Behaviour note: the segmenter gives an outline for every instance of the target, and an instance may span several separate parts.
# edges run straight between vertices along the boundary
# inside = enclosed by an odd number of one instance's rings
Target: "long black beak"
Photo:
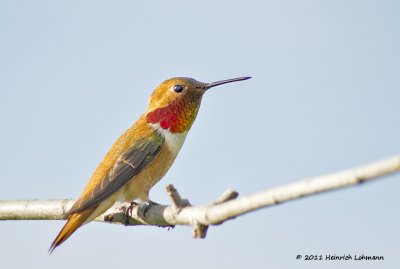
[[[207,89],[224,84],[234,82],[250,79],[252,77],[238,77],[240,78],[236,78],[224,80],[214,82],[206,84],[205,88]]]

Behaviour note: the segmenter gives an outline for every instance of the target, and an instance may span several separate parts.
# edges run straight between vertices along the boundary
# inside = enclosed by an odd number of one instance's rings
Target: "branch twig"
[[[300,198],[324,192],[351,186],[376,179],[383,176],[400,171],[400,156],[395,156],[378,162],[332,174],[309,179],[282,186],[277,187],[236,199],[239,193],[229,190],[211,204],[202,206],[192,206],[188,200],[182,198],[172,185],[167,186],[167,191],[172,201],[172,206],[154,204],[144,207],[139,204],[125,203],[116,205],[95,220],[98,221],[128,225],[150,225],[168,227],[179,225],[190,225],[194,227],[194,238],[204,238],[209,225],[216,225],[233,218],[255,210]],[[64,215],[73,204],[73,200],[63,199],[65,200],[16,200],[0,201],[0,220],[50,220],[63,219]],[[145,214],[140,211],[145,209]],[[129,207],[129,214],[126,213]]]

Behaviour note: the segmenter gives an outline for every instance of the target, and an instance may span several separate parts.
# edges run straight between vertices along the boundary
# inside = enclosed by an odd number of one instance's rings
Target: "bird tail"
[[[90,208],[83,211],[76,213],[73,214],[69,216],[67,221],[51,245],[49,250],[49,254],[51,254],[54,250],[54,249],[60,245],[65,241],[83,224],[87,221],[89,217],[94,210],[96,208]]]

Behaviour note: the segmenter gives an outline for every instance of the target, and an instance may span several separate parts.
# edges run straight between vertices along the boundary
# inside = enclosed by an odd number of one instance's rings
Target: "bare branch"
[[[186,199],[182,199],[180,195],[173,185],[171,184],[169,185],[167,185],[166,189],[169,196],[170,196],[172,203],[173,206],[178,209],[181,208],[191,205],[189,201]]]
[[[132,203],[125,203],[116,205],[95,220],[98,221],[128,225],[150,225],[166,227],[177,225],[190,225],[194,227],[194,238],[204,238],[209,225],[216,225],[233,218],[255,210],[300,198],[324,192],[351,186],[376,179],[383,176],[400,171],[400,155],[378,162],[332,174],[309,179],[274,188],[236,199],[238,195],[235,191],[229,190],[223,194],[214,202],[208,205],[200,206],[191,206],[188,200],[182,199],[177,190],[171,185],[167,186],[167,191],[173,202],[172,206],[153,204],[147,205]],[[64,215],[73,204],[74,200],[11,200],[7,201],[0,201],[0,220],[50,220],[63,219]]]
[[[63,219],[64,214],[73,206],[74,200],[67,199],[61,200],[43,200],[36,199],[32,200],[6,200],[0,201],[0,220],[58,220]]]

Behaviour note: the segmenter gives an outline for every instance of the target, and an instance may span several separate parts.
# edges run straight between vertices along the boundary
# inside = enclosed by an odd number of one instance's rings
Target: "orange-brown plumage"
[[[96,208],[91,208],[84,211],[70,215],[66,223],[53,242],[50,248],[50,253],[58,246],[61,244],[70,237],[73,232],[81,226],[95,209]]]
[[[107,174],[116,163],[118,159],[125,150],[132,147],[141,139],[145,139],[151,136],[154,131],[155,130],[145,123],[146,119],[143,115],[137,122],[122,135],[118,139],[113,145],[93,174],[78,200],[74,204],[70,211],[78,210],[81,206],[84,203],[96,195],[95,189],[102,185],[102,182]],[[118,200],[118,196],[122,196],[121,191],[113,194],[103,203],[98,206],[83,211],[79,211],[69,216],[68,220],[54,241],[50,249],[52,251],[63,242],[77,229],[83,224],[92,220],[104,212],[109,208]],[[129,201],[138,198],[146,199],[147,194],[138,193],[138,196],[126,201]],[[138,190],[145,192],[147,188],[138,188]]]
[[[226,83],[248,79],[248,77],[233,79],[208,84],[199,82],[190,78],[173,78],[165,81],[156,88],[151,97],[149,106],[146,112],[116,141],[92,175],[87,185],[78,199],[67,214],[68,220],[50,247],[50,253],[68,238],[78,228],[108,210],[116,201],[131,201],[135,199],[148,200],[148,194],[153,185],[157,183],[166,173],[174,161],[197,115],[203,94],[209,88]]]

